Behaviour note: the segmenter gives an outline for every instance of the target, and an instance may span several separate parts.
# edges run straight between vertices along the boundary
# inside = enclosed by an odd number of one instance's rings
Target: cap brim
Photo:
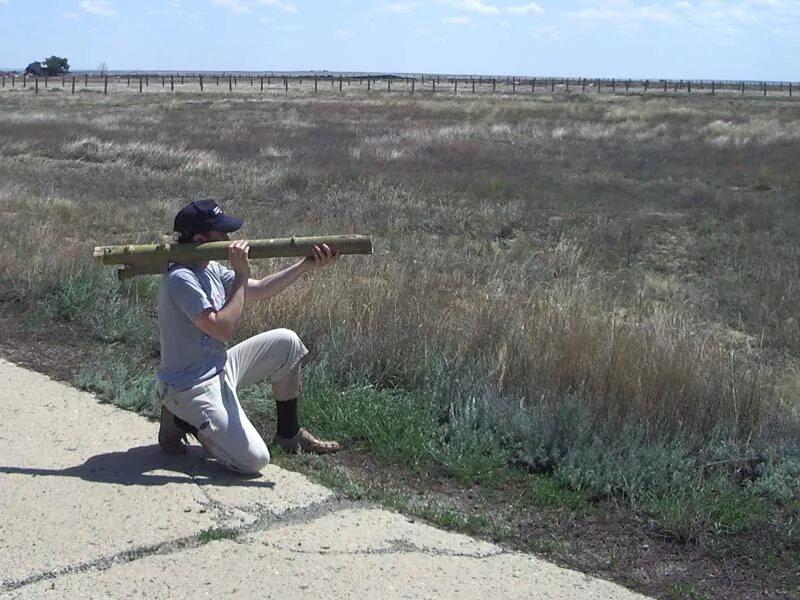
[[[222,215],[209,222],[213,229],[213,230],[228,233],[238,231],[243,225],[243,220],[238,218],[226,215]]]

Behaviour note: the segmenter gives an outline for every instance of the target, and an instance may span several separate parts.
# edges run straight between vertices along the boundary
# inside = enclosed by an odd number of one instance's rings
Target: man
[[[231,270],[214,261],[170,265],[161,282],[158,313],[161,345],[160,394],[162,405],[159,444],[166,453],[186,452],[185,437],[188,432],[194,435],[212,456],[230,469],[244,473],[255,473],[268,464],[270,456],[266,445],[245,414],[237,397],[237,389],[269,378],[277,405],[277,432],[273,441],[290,452],[330,453],[339,450],[339,443],[319,440],[298,424],[297,406],[300,389],[300,361],[308,352],[297,334],[287,329],[277,329],[254,336],[226,350],[225,344],[233,338],[246,304],[275,296],[308,271],[328,265],[337,257],[326,244],[314,247],[312,255],[285,269],[259,280],[251,279],[247,240],[231,241],[228,252]],[[229,234],[240,229],[244,221],[225,214],[215,200],[195,200],[183,207],[175,218],[174,225],[181,243],[230,240]]]

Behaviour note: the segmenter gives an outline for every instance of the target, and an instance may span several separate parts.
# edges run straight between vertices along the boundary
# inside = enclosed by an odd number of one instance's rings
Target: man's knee
[[[247,454],[237,458],[234,464],[227,465],[232,469],[243,474],[256,474],[269,464],[270,460],[270,453],[265,445],[259,448],[252,449]]]
[[[280,348],[290,357],[302,353],[303,344],[297,333],[292,330],[285,328],[281,328],[273,331],[273,333],[276,337],[276,345]]]

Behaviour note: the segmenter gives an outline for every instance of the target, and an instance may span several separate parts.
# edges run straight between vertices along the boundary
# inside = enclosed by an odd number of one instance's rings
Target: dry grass
[[[800,335],[795,307],[800,221],[797,104],[781,101],[577,96],[562,98],[347,96],[248,94],[241,91],[232,97],[159,94],[120,96],[0,93],[0,274],[8,295],[34,301],[43,288],[88,262],[93,244],[153,241],[169,229],[174,212],[189,198],[212,196],[248,220],[244,236],[355,232],[375,234],[378,251],[374,258],[351,257],[250,314],[247,332],[280,325],[295,327],[339,378],[368,377],[381,385],[425,386],[446,398],[445,411],[479,402],[492,406],[557,406],[565,393],[582,395],[596,424],[640,422],[655,434],[693,433],[705,436],[722,427],[743,438],[761,433],[769,418],[796,409],[796,376],[786,368],[800,356]]]

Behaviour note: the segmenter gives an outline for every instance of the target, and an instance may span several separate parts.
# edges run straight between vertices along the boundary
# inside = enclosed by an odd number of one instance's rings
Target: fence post
[[[62,74],[61,78],[62,88],[66,87],[65,86],[65,76]]]
[[[44,79],[45,87],[46,88],[48,88],[48,77],[46,74]]]
[[[285,93],[289,94],[288,93],[288,76],[284,76],[284,81]]]
[[[339,91],[342,92],[343,86],[343,78],[341,74],[339,77]]]
[[[84,87],[88,87],[88,74],[85,74],[84,79]]]
[[[536,82],[536,78],[533,78],[533,79],[531,83],[531,90],[532,94],[535,93]]]
[[[27,74],[24,74],[23,77],[23,88],[26,88],[27,86]]]
[[[171,88],[171,92],[174,92],[174,77],[175,76],[171,75],[170,80]]]
[[[108,80],[108,76],[106,74],[104,77],[104,95],[107,95]]]
[[[183,87],[184,83],[184,75],[180,75],[180,83]]]
[[[765,81],[763,84],[763,94],[766,98],[767,94],[767,84]]]
[[[457,78],[454,78],[454,95],[457,95],[458,93],[458,82]]]
[[[432,93],[435,93],[436,89],[436,80],[432,78],[431,77],[432,89]]]
[[[163,74],[161,77],[162,84],[162,88],[166,87],[165,86],[165,77]]]
[[[74,94],[75,92],[75,76],[72,77],[71,88],[71,93]]]
[[[201,73],[199,76],[199,81],[200,91],[203,92],[203,76]]]
[[[789,97],[792,97],[793,93],[793,85],[790,81],[789,86]]]
[[[602,81],[599,79],[597,79],[596,82],[597,89],[597,93],[601,93],[602,89]]]
[[[139,76],[139,91],[141,94],[142,90],[142,85],[143,81],[142,80],[142,76]]]
[[[39,84],[38,86],[39,76],[35,77],[35,94],[38,94],[39,90]]]
[[[616,82],[614,78],[612,78],[612,83],[611,81],[612,89],[612,93],[616,93]]]
[[[11,79],[11,86],[12,88],[15,87],[15,76],[16,75],[12,74]]]
[[[586,79],[584,78],[582,78],[582,92],[585,93],[586,89]]]
[[[416,80],[414,76],[411,81],[411,95],[414,95],[415,93],[415,82]]]
[[[492,88],[493,92],[496,92],[496,79],[494,78],[492,78]]]
[[[645,94],[648,90],[649,86],[649,80],[645,80],[644,86],[644,90]]]
[[[712,96],[716,94],[716,85],[714,80],[712,80],[711,85],[711,94]]]
[[[145,77],[145,87],[149,87],[149,74],[146,74]]]
[[[253,76],[251,75],[249,76],[250,80],[250,86],[253,87]]]
[[[260,77],[260,91],[263,92],[264,86],[264,78],[262,74]]]
[[[551,81],[551,93],[554,93],[555,89],[555,81],[554,77]]]
[[[474,76],[471,80],[472,92],[474,95],[475,91],[475,83]]]
[[[391,92],[391,79],[387,79],[387,91],[390,92]]]
[[[368,76],[367,79],[367,90],[370,91],[371,89],[371,77]]]

